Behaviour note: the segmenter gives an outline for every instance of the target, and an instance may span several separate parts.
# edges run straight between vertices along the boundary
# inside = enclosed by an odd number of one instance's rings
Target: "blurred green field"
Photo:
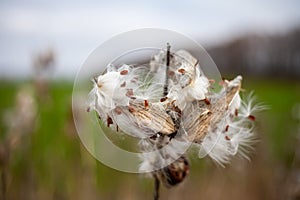
[[[34,97],[37,103],[37,116],[32,133],[22,136],[17,146],[6,155],[4,150],[1,155],[1,174],[6,173],[6,193],[7,199],[142,199],[152,199],[152,181],[137,175],[122,173],[109,168],[96,161],[85,149],[81,144],[73,124],[71,104],[72,83],[65,81],[56,81],[49,84],[48,96],[43,97],[34,92]],[[292,112],[295,107],[300,104],[300,81],[246,79],[243,87],[250,91],[254,90],[258,100],[263,102],[271,108],[257,117],[258,130],[261,140],[258,151],[254,156],[253,164],[249,164],[251,168],[258,170],[256,166],[267,168],[275,165],[288,170],[293,167],[294,157],[297,139],[299,135],[300,122],[294,117]],[[185,197],[191,199],[199,199],[200,188],[206,188],[208,193],[208,182],[213,185],[220,183],[215,183],[212,178],[219,176],[224,178],[225,183],[229,176],[233,188],[238,186],[234,184],[235,179],[230,175],[223,175],[227,172],[232,172],[231,169],[222,169],[205,160],[199,160],[194,158],[191,162],[191,173],[184,185],[169,191],[163,189],[162,193],[163,199],[181,199]],[[1,115],[0,130],[0,137],[2,146],[10,135],[8,126],[5,122],[5,116],[14,110],[16,95],[20,87],[26,86],[35,91],[34,85],[29,81],[15,83],[2,81],[0,85],[0,111]],[[235,192],[227,197],[235,200],[239,197]],[[268,186],[269,182],[266,182],[267,188],[276,188],[276,186]],[[212,165],[217,175],[213,175],[211,167]],[[249,184],[245,175],[245,187]],[[272,172],[269,180],[274,180]],[[262,165],[256,164],[265,159]],[[251,195],[244,199],[253,199]],[[223,185],[224,191],[228,187]],[[265,156],[258,155],[262,152]],[[265,197],[261,194],[261,200]]]

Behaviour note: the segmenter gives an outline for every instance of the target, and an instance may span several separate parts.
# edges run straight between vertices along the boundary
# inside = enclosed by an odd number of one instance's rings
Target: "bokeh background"
[[[149,27],[171,29],[191,37],[205,47],[225,78],[231,78],[240,73],[244,78],[244,88],[248,91],[254,90],[259,100],[268,105],[270,109],[257,116],[257,130],[260,141],[251,157],[252,161],[235,160],[225,168],[219,167],[208,159],[190,158],[191,172],[183,184],[169,190],[161,188],[161,199],[300,199],[300,11],[300,2],[296,0],[262,0],[202,1],[191,0],[183,2],[171,0],[135,1],[91,1],[1,0],[0,5],[0,173],[0,199],[102,199],[117,200],[152,199],[153,181],[140,175],[122,173],[106,167],[92,157],[81,144],[73,123],[71,100],[73,82],[80,65],[93,49],[112,36],[132,29]]]

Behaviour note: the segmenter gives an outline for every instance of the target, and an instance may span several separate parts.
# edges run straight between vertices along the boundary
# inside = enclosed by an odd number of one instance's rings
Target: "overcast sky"
[[[82,1],[70,0],[60,1],[32,0],[28,1],[0,0],[0,76],[26,76],[31,74],[31,59],[33,54],[48,47],[54,48],[58,56],[55,76],[68,76],[72,78],[80,65],[92,50],[104,41],[116,34],[133,29],[150,27],[171,29],[189,36],[196,40],[205,46],[219,43],[248,32],[271,33],[280,33],[300,24],[300,1],[296,0],[226,0],[210,0],[204,1],[194,0],[180,1],[172,0],[130,1],[120,0],[103,2],[98,0],[92,1]]]

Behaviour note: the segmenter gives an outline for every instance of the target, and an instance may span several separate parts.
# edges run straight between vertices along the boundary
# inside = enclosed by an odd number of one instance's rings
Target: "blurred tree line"
[[[267,35],[249,34],[238,38],[221,45],[214,46],[206,49],[215,62],[222,74],[227,75],[239,73],[246,74],[249,76],[275,77],[290,78],[296,79],[300,77],[300,28],[280,34],[274,35]]]

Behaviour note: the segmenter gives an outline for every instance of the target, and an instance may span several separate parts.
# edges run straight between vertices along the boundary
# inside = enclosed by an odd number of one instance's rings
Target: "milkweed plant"
[[[185,154],[187,147],[192,145],[198,149],[200,159],[207,155],[219,165],[224,166],[229,163],[235,155],[249,160],[249,154],[257,140],[254,131],[255,114],[265,108],[262,104],[256,102],[252,92],[243,99],[240,95],[242,80],[242,76],[238,76],[232,80],[222,80],[219,84],[222,88],[214,91],[215,80],[208,79],[201,69],[198,61],[189,52],[182,50],[172,53],[169,44],[166,49],[162,50],[151,58],[148,65],[138,65],[124,64],[120,66],[109,65],[105,73],[93,79],[93,88],[89,95],[89,111],[95,111],[102,122],[118,133],[120,130],[139,139],[139,147],[142,153],[140,157],[141,161],[139,169],[140,172],[150,174],[155,180],[155,190],[154,199],[158,199],[159,184],[163,183],[168,189],[182,182],[189,172],[189,163]]]

